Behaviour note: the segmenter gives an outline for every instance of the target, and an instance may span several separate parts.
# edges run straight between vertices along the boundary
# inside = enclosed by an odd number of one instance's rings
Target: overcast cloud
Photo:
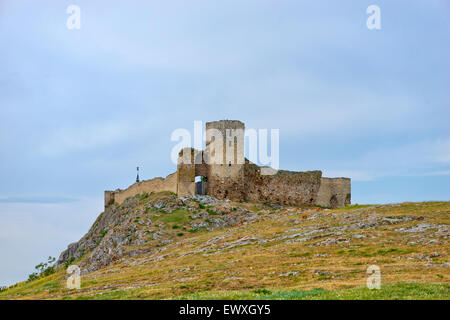
[[[249,128],[280,128],[280,168],[292,170],[323,170],[325,176],[348,176],[352,178],[352,202],[357,203],[382,203],[408,201],[450,200],[450,4],[446,0],[400,1],[282,1],[269,0],[201,1],[96,1],[78,0],[64,1],[0,0],[0,285],[7,285],[27,278],[34,266],[51,255],[56,256],[71,242],[78,241],[103,209],[103,190],[129,186],[135,178],[135,167],[139,165],[143,179],[166,175],[176,170],[169,153],[176,143],[170,141],[171,132],[178,128],[193,129],[193,120],[240,119]],[[366,8],[373,3],[381,7],[382,30],[371,31],[366,28]],[[71,3],[81,7],[81,30],[66,29],[67,8]]]

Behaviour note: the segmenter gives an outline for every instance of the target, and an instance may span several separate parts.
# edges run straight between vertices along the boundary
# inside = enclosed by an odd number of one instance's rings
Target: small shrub
[[[256,289],[252,291],[253,293],[257,294],[261,294],[266,295],[271,294],[273,293],[269,290],[265,289]]]
[[[38,273],[34,272],[34,273],[29,274],[27,282],[28,281],[33,281],[38,278],[39,274],[38,276]]]
[[[189,232],[192,233],[203,232],[207,231],[207,228],[205,227],[199,227],[201,228],[190,229]]]
[[[35,266],[35,269],[38,271],[29,275],[28,281],[32,281],[37,279],[41,277],[45,277],[55,273],[54,267],[50,264],[54,263],[56,259],[53,257],[49,256],[47,262],[43,262]]]
[[[139,195],[139,200],[141,201],[147,198],[149,195],[149,194],[145,192]]]
[[[74,259],[76,258],[72,257],[70,258],[64,262],[65,267],[66,269],[76,260]]]
[[[176,236],[183,236],[185,234],[181,232],[176,234],[178,235]]]
[[[383,250],[383,249],[377,251],[376,253],[380,255],[383,255],[395,252],[395,253],[399,253],[399,254],[404,252],[403,250],[395,248],[389,248],[391,249],[387,249]]]

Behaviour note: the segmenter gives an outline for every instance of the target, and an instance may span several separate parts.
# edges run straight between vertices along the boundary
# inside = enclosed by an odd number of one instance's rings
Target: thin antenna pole
[[[139,167],[137,167],[137,173],[136,182],[140,182],[139,175]]]

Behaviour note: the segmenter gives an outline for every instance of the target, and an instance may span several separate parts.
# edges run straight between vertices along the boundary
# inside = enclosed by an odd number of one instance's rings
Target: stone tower
[[[208,194],[220,198],[226,198],[231,196],[236,199],[244,199],[244,166],[245,162],[244,151],[245,124],[236,120],[220,120],[222,121],[206,122],[206,140],[205,161],[209,164],[207,188]]]
[[[259,166],[245,159],[244,154],[245,127],[244,123],[234,120],[222,120],[206,123],[206,147],[203,151],[189,147],[182,149],[178,155],[177,171],[164,179],[159,177],[154,179],[137,182],[124,190],[105,191],[105,207],[114,204],[122,204],[128,197],[147,192],[170,191],[176,193],[180,198],[191,195],[202,194],[210,195],[217,198],[235,201],[247,201],[263,203],[273,203],[298,206],[309,206],[318,205],[326,207],[339,207],[349,205],[351,201],[351,180],[347,178],[324,178],[320,170],[301,172],[272,169],[267,175],[266,167]]]
[[[245,127],[244,123],[234,120],[220,120],[222,121],[206,122],[206,147],[204,151],[185,148],[179,153],[178,163],[177,194],[182,197],[183,196],[196,194],[195,178],[199,176],[204,177],[206,181],[206,194],[208,194],[221,199],[230,198],[241,200],[245,199],[244,180],[245,170],[244,145]]]

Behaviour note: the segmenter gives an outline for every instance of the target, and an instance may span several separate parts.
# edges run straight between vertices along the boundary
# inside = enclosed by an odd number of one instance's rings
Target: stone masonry
[[[124,190],[105,191],[105,207],[113,203],[122,203],[127,197],[145,192],[172,191],[180,197],[196,194],[196,190],[203,190],[207,194],[220,199],[229,199],[235,201],[242,201],[263,202],[287,205],[302,206],[309,206],[316,205],[335,208],[349,205],[351,201],[351,182],[349,178],[324,178],[321,171],[296,172],[283,170],[273,171],[275,174],[266,174],[270,168],[262,167],[252,163],[244,157],[244,137],[245,127],[244,123],[234,120],[224,120],[206,123],[206,150],[196,150],[192,148],[186,148],[180,151],[178,160],[177,171],[165,178],[157,178],[136,183]],[[195,180],[198,176],[203,177],[203,182],[197,182],[197,188]],[[198,183],[204,183],[199,188]]]

